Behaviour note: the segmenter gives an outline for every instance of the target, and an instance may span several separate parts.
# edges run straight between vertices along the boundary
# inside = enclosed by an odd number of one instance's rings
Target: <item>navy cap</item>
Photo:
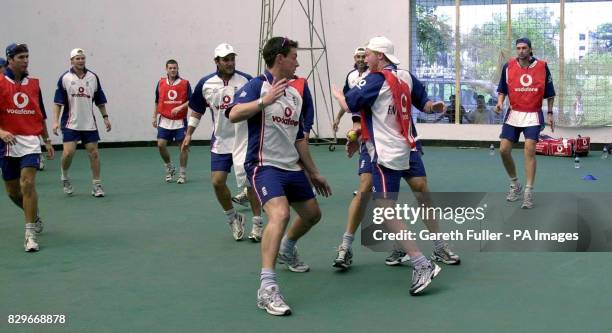
[[[524,37],[523,37],[516,40],[515,45],[518,45],[519,43],[523,43],[528,45],[530,49],[532,46],[531,42],[528,38]]]
[[[16,55],[21,53],[28,52],[28,48],[26,44],[22,44],[12,43],[6,47],[6,54],[7,58],[12,58]]]

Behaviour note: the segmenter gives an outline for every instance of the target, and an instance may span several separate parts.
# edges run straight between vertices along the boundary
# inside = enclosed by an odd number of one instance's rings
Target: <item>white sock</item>
[[[234,208],[229,209],[231,210],[224,211],[225,214],[228,220],[228,222],[232,222],[235,216],[236,216],[236,212]]]
[[[63,170],[62,168],[61,173],[61,179],[62,181],[67,180],[69,180],[68,175],[68,170]]]
[[[31,236],[35,235],[35,223],[26,223],[25,226],[25,235],[27,236]]]
[[[518,187],[519,186],[518,179],[516,176],[515,178],[511,178],[510,181],[511,181],[511,185],[514,187]]]
[[[97,179],[93,179],[92,182],[93,185],[101,185],[101,180]]]
[[[186,172],[186,167],[181,166],[180,168],[179,166],[179,173],[184,175]]]
[[[282,239],[281,241],[280,248],[279,252],[286,253],[293,253],[293,251],[297,242],[297,240],[295,240],[295,241],[288,238],[286,234]]]

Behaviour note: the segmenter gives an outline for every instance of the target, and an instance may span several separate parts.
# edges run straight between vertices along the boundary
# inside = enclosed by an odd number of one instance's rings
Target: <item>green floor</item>
[[[411,297],[408,292],[411,269],[407,267],[386,267],[382,262],[385,255],[356,246],[354,267],[347,273],[336,273],[330,265],[345,224],[347,206],[357,182],[355,160],[347,160],[342,149],[332,153],[324,146],[312,148],[316,160],[335,193],[331,199],[320,199],[323,215],[322,222],[298,244],[302,257],[311,267],[311,273],[296,274],[279,267],[279,282],[295,314],[284,318],[269,316],[255,306],[259,267],[259,245],[248,242],[234,243],[213,193],[209,180],[209,147],[194,147],[191,154],[187,185],[163,184],[163,172],[156,148],[102,149],[103,178],[108,197],[96,200],[89,195],[90,183],[85,152],[79,150],[71,172],[75,193],[73,197],[64,197],[59,181],[58,160],[50,162],[37,179],[41,213],[47,224],[41,239],[41,253],[24,254],[22,215],[5,196],[0,199],[0,332],[275,332],[371,332],[381,330],[431,332],[612,332],[612,255],[608,253],[462,253],[463,265],[444,268],[425,296]],[[427,148],[424,158],[432,191],[505,191],[507,184],[499,158],[490,156],[487,149]],[[612,192],[612,160],[602,161],[597,154],[582,160],[582,169],[575,170],[570,158],[539,158],[536,191]],[[7,315],[22,313],[68,314],[69,322],[67,326],[8,326]],[[592,183],[580,179],[588,172],[600,179]],[[515,152],[520,164],[522,152]]]

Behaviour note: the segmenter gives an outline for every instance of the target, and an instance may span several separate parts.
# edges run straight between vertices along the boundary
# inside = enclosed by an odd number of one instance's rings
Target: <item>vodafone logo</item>
[[[402,95],[401,98],[401,104],[402,108],[406,108],[407,106],[407,99],[406,95]]]
[[[223,103],[230,103],[231,99],[231,97],[227,95],[226,94],[223,98]]]
[[[172,100],[173,102],[178,96],[178,95],[177,91],[173,90],[169,90],[167,94],[168,99]]]
[[[29,98],[25,93],[21,92],[17,92],[13,97],[13,101],[17,108],[21,109],[25,107],[29,102]]]
[[[79,87],[78,90],[78,92],[82,94],[82,92],[83,94],[85,90],[84,87]]]
[[[284,110],[284,113],[285,117],[289,118],[289,116],[290,118],[292,114],[292,110],[288,107],[287,106]]]
[[[561,145],[557,145],[556,150],[558,150],[556,151],[560,153],[563,152],[564,147]]]
[[[533,78],[528,74],[522,74],[520,78],[520,82],[523,87],[527,87],[531,86],[532,82],[533,82]]]

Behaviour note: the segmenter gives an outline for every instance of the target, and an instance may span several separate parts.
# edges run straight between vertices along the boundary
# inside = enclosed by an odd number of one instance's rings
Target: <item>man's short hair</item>
[[[277,55],[281,54],[286,57],[289,53],[291,48],[298,48],[298,42],[291,40],[286,37],[274,37],[267,41],[262,51],[262,55],[267,67],[270,68],[273,66]]]
[[[13,59],[16,55],[29,52],[28,48],[26,44],[22,44],[12,43],[6,47],[6,52],[7,60],[9,59],[7,58]]]
[[[176,64],[178,67],[178,65],[177,61],[173,59],[169,59],[166,63],[166,67],[168,67],[168,65],[172,64]]]

